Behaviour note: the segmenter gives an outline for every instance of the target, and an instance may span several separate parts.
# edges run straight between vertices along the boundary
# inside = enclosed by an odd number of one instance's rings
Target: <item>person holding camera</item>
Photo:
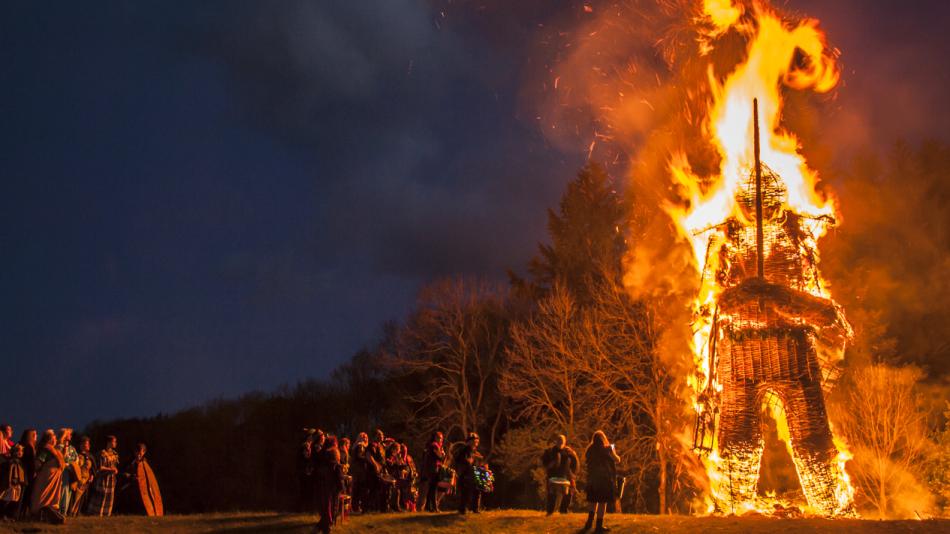
[[[610,530],[603,525],[604,517],[608,503],[615,500],[617,473],[617,464],[621,461],[616,452],[614,444],[610,444],[603,431],[599,430],[592,435],[591,441],[585,453],[585,463],[587,467],[587,481],[586,492],[589,505],[589,514],[583,530],[590,529],[596,516],[596,527],[594,531],[598,533]]]

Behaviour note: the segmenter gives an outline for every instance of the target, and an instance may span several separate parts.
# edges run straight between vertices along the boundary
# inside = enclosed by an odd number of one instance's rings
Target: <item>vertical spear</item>
[[[759,278],[764,278],[764,250],[763,231],[762,186],[760,151],[760,139],[758,115],[758,101],[756,97],[753,102],[754,138],[754,150],[756,190],[756,235],[757,257],[757,274]]]

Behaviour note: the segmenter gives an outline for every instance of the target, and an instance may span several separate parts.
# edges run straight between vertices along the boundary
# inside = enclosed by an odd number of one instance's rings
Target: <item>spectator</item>
[[[589,503],[589,515],[583,530],[589,529],[592,525],[596,514],[596,527],[594,532],[604,532],[610,529],[603,526],[604,516],[608,503],[615,500],[617,473],[617,465],[620,459],[615,450],[615,446],[609,443],[605,433],[599,430],[593,433],[590,443],[585,453],[585,463],[587,467],[588,478],[586,489],[587,499]]]
[[[311,487],[306,509],[310,513],[316,513],[318,505],[317,501],[319,482],[316,476],[316,471],[319,463],[322,459],[320,452],[324,447],[326,439],[326,435],[321,429],[315,429],[312,440],[311,448],[310,463],[311,478],[310,479]]]
[[[349,438],[345,437],[339,440],[338,448],[340,453],[340,460],[342,469],[344,476],[344,486],[343,493],[350,496],[350,505],[352,508],[353,484],[350,469],[350,451],[351,443]]]
[[[389,474],[386,469],[387,461],[386,451],[387,445],[385,435],[381,429],[376,429],[373,441],[369,446],[367,457],[369,461],[367,465],[370,472],[371,503],[374,509],[381,512],[388,512],[391,493],[396,482]]]
[[[0,456],[9,457],[15,443],[12,438],[13,436],[13,427],[8,424],[2,424],[0,427]]]
[[[565,435],[558,435],[554,440],[553,446],[545,451],[542,456],[542,464],[546,472],[547,498],[547,504],[546,509],[547,515],[552,515],[556,509],[563,514],[569,510],[575,488],[576,471],[579,465],[577,454],[567,444]]]
[[[22,466],[25,472],[27,484],[24,489],[20,507],[21,511],[25,514],[29,511],[32,494],[32,489],[35,478],[36,470],[35,462],[37,439],[37,430],[30,428],[23,432],[21,436],[20,444],[23,448]]]
[[[69,511],[74,490],[78,488],[78,454],[75,448],[71,445],[72,433],[72,429],[68,428],[61,428],[59,435],[57,449],[63,456],[65,465],[63,469],[62,480],[62,489],[58,508],[62,514],[66,515]]]
[[[65,511],[67,515],[78,516],[80,511],[88,501],[89,489],[95,474],[96,469],[95,460],[91,453],[91,442],[89,437],[84,436],[79,439],[78,446],[78,458],[76,464],[78,466],[77,475],[77,487],[74,493],[70,507]]]
[[[148,449],[144,443],[136,443],[132,459],[125,467],[120,475],[124,482],[116,492],[116,510],[120,513],[151,516],[164,514],[160,492],[157,482],[146,455]]]
[[[399,483],[406,465],[402,457],[400,444],[392,438],[388,438],[385,443],[386,462],[385,471],[387,481],[391,481],[391,485],[385,505],[384,510],[403,511],[399,493]]]
[[[400,450],[399,449],[400,462],[402,466],[397,479],[398,506],[401,510],[410,511],[416,511],[416,496],[412,494],[416,490],[415,485],[417,474],[416,466],[412,457],[408,451],[408,447],[404,444],[399,444]]]
[[[340,439],[338,447],[340,455],[340,461],[342,468],[343,466],[344,473],[348,473],[349,467],[349,463],[350,445],[351,443],[349,438],[345,437]]]
[[[321,518],[317,526],[321,532],[329,533],[334,520],[333,513],[344,486],[343,472],[336,437],[331,435],[325,439],[325,443],[318,455],[319,457],[316,466],[315,477],[317,481],[317,490],[318,512]]]
[[[469,434],[465,443],[456,454],[454,460],[455,468],[457,472],[459,488],[459,505],[458,510],[459,514],[465,514],[468,507],[473,513],[480,513],[481,493],[476,489],[474,467],[483,463],[482,455],[478,452],[479,436],[474,432]]]
[[[422,467],[420,473],[420,482],[419,495],[416,508],[420,511],[425,510],[439,512],[440,508],[438,485],[440,469],[443,465],[445,458],[443,443],[444,438],[442,432],[435,432],[430,439],[426,446],[423,454]]]
[[[49,429],[45,431],[37,451],[35,461],[37,473],[32,490],[30,509],[31,515],[59,524],[64,523],[64,518],[59,509],[62,486],[62,479],[65,463],[62,453],[56,448],[57,439],[53,430]]]
[[[10,450],[9,459],[0,466],[0,515],[5,519],[15,519],[18,514],[24,491],[27,485],[26,473],[22,464],[23,446],[15,443]]]
[[[350,458],[350,470],[353,486],[352,493],[352,506],[354,511],[366,511],[368,506],[371,489],[370,481],[372,476],[376,476],[372,472],[372,467],[368,451],[369,444],[368,435],[362,432],[358,436],[356,442],[352,447]]]
[[[88,511],[89,515],[109,516],[112,512],[114,501],[119,462],[119,456],[116,450],[117,440],[115,436],[107,436],[105,449],[100,452],[97,472],[93,484],[93,492],[89,499]]]
[[[297,511],[302,513],[310,510],[310,504],[313,500],[313,488],[314,490],[312,455],[313,453],[313,437],[317,430],[309,428],[303,428],[303,439],[298,448],[296,459],[296,466],[298,481],[298,492]]]

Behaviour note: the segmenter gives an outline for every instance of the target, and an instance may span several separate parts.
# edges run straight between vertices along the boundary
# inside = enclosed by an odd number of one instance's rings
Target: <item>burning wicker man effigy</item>
[[[721,512],[737,513],[754,508],[764,443],[759,416],[762,404],[784,408],[788,429],[790,450],[808,506],[815,512],[825,516],[854,515],[850,486],[841,480],[844,475],[826,411],[822,385],[831,384],[838,368],[826,354],[840,351],[852,332],[839,306],[833,300],[818,295],[814,288],[820,288],[815,241],[804,216],[786,207],[787,190],[782,178],[763,165],[758,158],[758,113],[755,109],[755,167],[736,192],[737,213],[720,224],[709,240],[702,277],[712,277],[719,294],[715,302],[708,346],[711,378],[700,400],[706,407],[700,413],[694,433],[694,446],[702,453],[718,453],[720,480],[714,482],[713,493]],[[834,223],[828,216],[814,222],[821,224]],[[714,436],[718,451],[710,443]]]

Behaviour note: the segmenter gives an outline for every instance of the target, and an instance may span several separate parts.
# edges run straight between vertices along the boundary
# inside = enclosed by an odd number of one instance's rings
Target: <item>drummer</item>
[[[548,516],[552,515],[556,509],[563,514],[567,513],[570,507],[573,496],[576,491],[576,475],[579,465],[578,457],[575,451],[567,445],[566,435],[558,434],[553,440],[552,446],[544,451],[541,458],[541,462],[546,472],[547,494],[546,512]]]
[[[116,498],[119,511],[123,513],[137,515],[152,515],[156,513],[154,502],[145,503],[145,498],[152,499],[155,498],[143,492],[140,484],[139,477],[142,473],[139,469],[140,465],[149,465],[146,457],[147,447],[144,443],[138,443],[135,447],[133,457],[120,474],[121,481]],[[147,491],[158,491],[157,485]],[[151,473],[150,466],[147,472]],[[153,479],[150,484],[155,484]]]

